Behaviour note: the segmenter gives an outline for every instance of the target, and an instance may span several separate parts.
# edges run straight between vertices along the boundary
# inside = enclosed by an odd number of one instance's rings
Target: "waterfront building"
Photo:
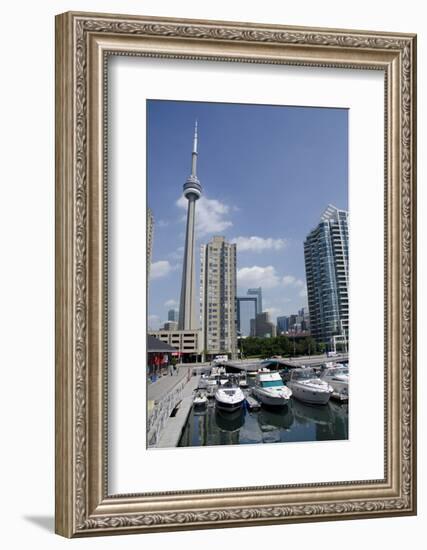
[[[222,354],[230,354],[233,359],[237,356],[236,309],[236,244],[227,243],[224,237],[215,236],[211,241],[201,247],[200,288],[201,317],[203,340],[203,347],[207,354],[211,355]]]
[[[255,319],[257,312],[257,297],[253,296],[242,296],[236,298],[237,327],[237,331],[239,336],[249,336],[251,333],[250,325],[251,319]]]
[[[270,317],[268,312],[263,312],[258,314],[257,314],[255,319],[251,320],[251,336],[262,337],[274,337],[277,335],[276,326],[273,322],[270,321]]]
[[[183,193],[188,202],[184,254],[182,276],[178,325],[180,330],[196,330],[198,325],[195,308],[195,244],[195,214],[196,202],[201,197],[202,187],[197,176],[198,142],[198,130],[196,121],[194,132],[192,156],[191,168],[191,172],[183,186]]]
[[[166,330],[153,331],[149,331],[148,334],[173,347],[178,353],[181,362],[195,362],[201,359],[202,351],[203,350],[200,330],[187,331],[183,330]]]
[[[276,320],[278,334],[284,334],[288,332],[289,328],[289,316],[278,316]]]
[[[329,205],[321,217],[319,224],[308,235],[304,243],[304,251],[311,334],[318,342],[322,342],[331,347],[335,347],[335,342],[340,341],[347,347],[349,324],[348,280],[349,274],[348,233],[348,212]]]
[[[154,218],[151,209],[147,207],[146,228],[146,244],[147,248],[146,253],[146,259],[147,265],[146,269],[147,279],[147,284],[149,283],[150,272],[152,257],[153,234],[154,230]]]
[[[177,322],[178,322],[179,317],[179,313],[177,309],[170,309],[168,312],[168,321]]]
[[[261,286],[256,288],[252,288],[248,289],[247,294],[249,296],[256,296],[257,300],[257,309],[256,313],[259,314],[263,312],[262,305],[262,290]]]

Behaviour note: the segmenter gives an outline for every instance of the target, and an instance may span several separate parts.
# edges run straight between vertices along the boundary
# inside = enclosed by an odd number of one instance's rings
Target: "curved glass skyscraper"
[[[330,345],[334,345],[334,340],[341,340],[346,344],[348,340],[349,322],[349,298],[348,291],[349,269],[348,232],[348,212],[329,205],[323,214],[317,227],[310,232],[304,243],[304,252],[311,331],[313,337],[318,341]]]

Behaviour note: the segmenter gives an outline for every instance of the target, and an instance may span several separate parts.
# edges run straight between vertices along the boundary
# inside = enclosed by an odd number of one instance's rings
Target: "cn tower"
[[[191,173],[183,186],[183,190],[184,196],[188,201],[186,232],[183,265],[178,327],[179,330],[193,330],[198,328],[196,320],[195,309],[195,210],[196,202],[201,196],[202,187],[197,177],[198,139],[198,125],[196,120],[194,131],[193,148],[192,154]]]

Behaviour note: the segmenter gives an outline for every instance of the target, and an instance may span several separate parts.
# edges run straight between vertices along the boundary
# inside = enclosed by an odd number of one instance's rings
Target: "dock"
[[[246,401],[248,406],[250,410],[256,410],[260,409],[261,405],[260,402],[253,397],[248,393],[246,396]]]
[[[348,353],[342,353],[334,356],[327,356],[326,354],[306,356],[291,358],[274,358],[262,360],[261,359],[253,360],[240,360],[228,361],[221,363],[229,371],[250,373],[258,370],[261,363],[265,362],[264,366],[270,369],[274,367],[268,365],[267,362],[275,365],[277,369],[290,368],[298,368],[303,366],[316,368],[328,363],[348,363]]]

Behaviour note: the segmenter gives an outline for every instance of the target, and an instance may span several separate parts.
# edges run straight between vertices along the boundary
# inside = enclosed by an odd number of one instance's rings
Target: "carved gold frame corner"
[[[103,14],[65,13],[56,17],[56,512],[56,532],[66,537],[271,524],[294,522],[407,515],[416,514],[416,258],[416,157],[416,36],[409,34],[305,28],[229,22],[185,20]],[[106,331],[104,270],[106,259],[105,242],[106,60],[109,55],[129,55],[254,63],[292,64],[321,67],[365,68],[385,71],[385,181],[386,279],[385,450],[385,477],[381,480],[225,490],[208,490],[126,495],[108,495],[106,479]]]

